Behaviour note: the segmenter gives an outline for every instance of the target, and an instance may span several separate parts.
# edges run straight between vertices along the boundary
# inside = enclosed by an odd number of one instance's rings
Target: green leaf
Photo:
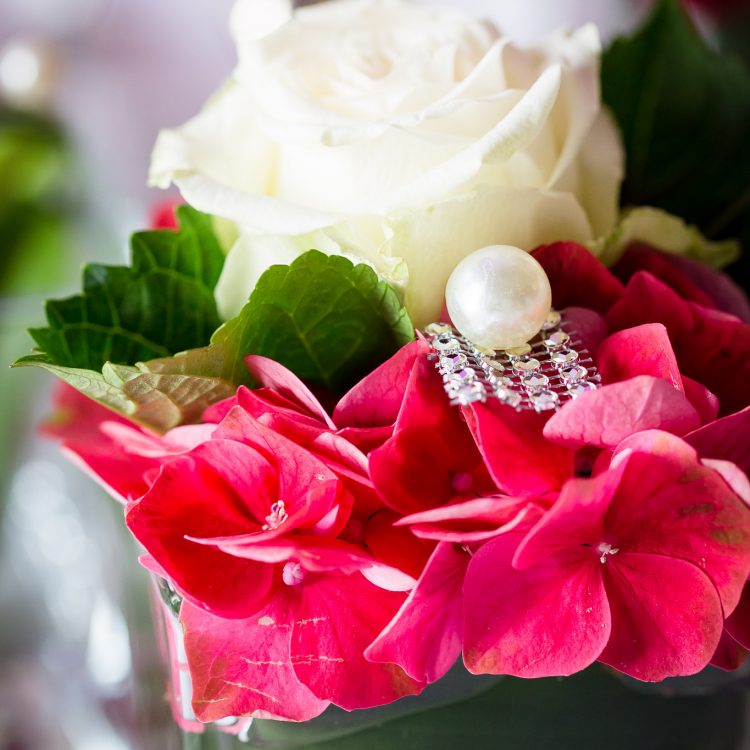
[[[659,209],[648,207],[637,207],[624,212],[619,222],[608,235],[589,243],[589,247],[597,258],[609,266],[617,262],[630,244],[638,242],[649,244],[666,252],[692,258],[715,268],[722,268],[738,258],[740,252],[739,243],[734,240],[714,242],[706,239],[696,227],[688,225],[680,219]]]
[[[662,0],[644,27],[632,37],[617,40],[604,55],[602,65],[602,91],[604,100],[612,110],[623,133],[627,157],[627,173],[623,191],[623,204],[628,205],[649,205],[663,208],[697,225],[711,238],[750,236],[750,75],[739,58],[720,56],[706,46],[677,0]]]
[[[42,355],[29,356],[17,361],[13,367],[38,367],[49,372],[96,401],[131,420],[158,432],[164,432],[181,424],[197,422],[207,407],[235,393],[234,385],[213,374],[210,360],[206,359],[205,350],[196,350],[177,357],[129,366],[106,363],[101,372],[86,369],[62,367],[51,362]]]
[[[46,303],[48,327],[29,331],[50,364],[69,368],[99,371],[106,363],[127,364],[171,355],[177,352],[205,345],[220,323],[213,292],[223,265],[224,255],[214,234],[210,217],[184,206],[178,209],[180,232],[152,231],[138,233],[132,236],[132,262],[130,267],[110,266],[92,264],[85,267],[83,277],[83,294]]]
[[[209,346],[192,348],[178,354],[131,365],[142,350],[135,345],[123,355],[126,362],[106,361],[99,366],[100,353],[81,364],[71,366],[54,359],[41,340],[44,352],[17,360],[13,367],[38,367],[50,372],[88,396],[129,419],[161,432],[184,423],[197,422],[206,407],[233,394],[239,384],[253,385],[243,359],[250,354],[261,354],[284,364],[303,379],[339,391],[358,380],[414,337],[414,329],[397,295],[368,265],[355,265],[346,259],[310,250],[289,266],[273,266],[264,273],[241,314],[217,329]],[[160,243],[164,243],[164,254],[172,253],[170,233],[144,233],[134,241],[134,257],[143,247],[150,254],[159,253]],[[50,322],[62,322],[47,335],[67,334],[66,343],[72,340],[69,314],[56,302]],[[128,341],[139,343],[147,338],[136,318],[127,332]],[[140,283],[150,294],[149,280],[138,277],[123,283],[137,289]],[[115,290],[120,277],[131,269],[112,269]],[[180,304],[189,305],[188,286],[179,295]],[[87,346],[91,344],[87,327],[82,335]],[[94,303],[76,297],[75,305]],[[218,268],[209,279],[218,276]]]
[[[396,350],[414,338],[414,328],[395,291],[366,264],[355,265],[344,257],[327,255],[311,249],[288,266],[273,266],[262,275],[248,302],[238,316],[225,324],[212,338],[212,347],[221,349],[223,377],[235,383],[246,382],[247,374],[243,358],[249,354],[263,355],[283,364],[304,380],[340,392],[392,355]]]

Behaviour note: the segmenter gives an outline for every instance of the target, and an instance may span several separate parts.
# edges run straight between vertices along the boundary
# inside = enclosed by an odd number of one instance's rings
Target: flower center
[[[306,573],[302,567],[298,562],[286,562],[282,571],[282,579],[285,584],[289,586],[296,586],[302,583],[306,577]]]
[[[278,500],[271,505],[270,513],[265,518],[265,523],[262,527],[262,531],[275,530],[288,519],[288,515],[285,508],[285,502],[282,500]]]
[[[452,479],[452,487],[455,492],[462,493],[468,492],[471,488],[473,483],[473,476],[467,472],[459,472],[454,475]]]
[[[604,542],[598,545],[597,551],[601,553],[600,562],[604,565],[607,561],[607,555],[614,555],[619,552],[619,548],[614,547],[610,544]]]

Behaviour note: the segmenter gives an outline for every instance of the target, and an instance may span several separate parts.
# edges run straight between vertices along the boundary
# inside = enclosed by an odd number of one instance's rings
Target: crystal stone
[[[531,352],[531,346],[527,343],[522,345],[510,348],[504,350],[506,355],[511,359],[525,356]]]
[[[461,405],[467,405],[479,401],[484,401],[486,398],[485,390],[482,384],[478,382],[475,382],[461,386],[451,393],[452,398]]]
[[[546,389],[549,385],[550,382],[548,377],[544,374],[540,372],[536,372],[525,376],[522,378],[522,382],[525,387],[536,391]]]
[[[450,374],[449,381],[452,385],[457,384],[459,385],[473,382],[476,378],[476,374],[474,370],[465,367]]]
[[[597,384],[587,381],[581,381],[568,387],[568,394],[574,399],[583,394],[597,389]]]
[[[522,396],[518,392],[506,387],[500,387],[495,392],[495,396],[505,404],[516,408],[522,403]]]
[[[570,336],[564,331],[558,330],[546,337],[543,343],[549,349],[557,349],[568,344],[570,340]]]
[[[574,365],[561,371],[560,375],[563,380],[568,383],[575,383],[587,377],[589,373],[587,368],[580,365]]]
[[[466,355],[460,352],[451,352],[440,357],[440,370],[444,373],[452,373],[465,367],[468,362]]]
[[[502,373],[505,369],[503,363],[496,359],[491,357],[486,356],[481,358],[482,364],[490,371]]]
[[[520,373],[530,373],[540,369],[541,363],[536,358],[530,357],[525,357],[525,358],[514,360],[512,364],[513,365],[513,369]]]
[[[554,409],[558,406],[559,400],[558,395],[553,391],[549,390],[545,390],[530,395],[529,398],[532,404],[537,411],[545,411]]]
[[[561,350],[553,352],[550,356],[551,361],[558,365],[573,364],[578,360],[579,356],[575,350],[569,349],[561,349]]]
[[[454,336],[449,333],[442,333],[434,338],[432,344],[436,349],[445,351],[459,349],[460,345],[459,341]]]

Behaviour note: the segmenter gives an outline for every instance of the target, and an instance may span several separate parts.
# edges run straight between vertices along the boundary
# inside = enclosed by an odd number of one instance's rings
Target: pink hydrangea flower
[[[701,463],[692,447],[665,432],[649,431],[628,438],[615,452],[609,469],[593,478],[568,481],[554,507],[533,527],[504,533],[483,546],[471,559],[464,588],[465,606],[464,658],[471,671],[531,677],[571,674],[598,660],[639,679],[651,681],[695,673],[708,664],[720,641],[724,618],[735,609],[750,568],[750,532],[745,505],[719,473]]]

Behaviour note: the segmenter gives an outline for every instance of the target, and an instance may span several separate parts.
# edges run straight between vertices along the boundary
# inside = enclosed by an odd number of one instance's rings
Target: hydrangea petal
[[[307,387],[296,375],[279,363],[271,359],[257,355],[250,355],[245,358],[245,362],[252,377],[265,387],[274,391],[298,406],[300,410],[305,411],[331,428],[335,427],[325,410]]]
[[[710,662],[711,666],[716,667],[725,671],[733,671],[739,668],[746,660],[748,656],[748,651],[735,640],[725,628],[723,632],[716,650]]]
[[[595,391],[585,393],[573,401],[566,404],[547,422],[543,432],[546,438],[562,445],[572,447],[589,445],[604,448],[613,448],[630,435],[644,430],[658,429],[683,435],[697,428],[700,423],[698,413],[686,397],[672,385],[661,378],[646,375],[642,375],[628,380],[607,385]]]
[[[526,501],[508,497],[498,496],[494,497],[477,497],[406,516],[395,523],[400,526],[409,526],[411,533],[420,538],[462,543],[477,542],[487,539],[509,530],[519,523],[523,522],[532,511],[532,506]]]
[[[685,436],[685,441],[695,448],[702,457],[727,460],[732,462],[750,476],[750,440],[747,439],[750,434],[750,406],[736,413],[726,416],[708,424]]]
[[[637,242],[631,244],[618,262],[613,266],[612,272],[625,283],[636,273],[640,271],[647,271],[668,285],[684,299],[709,307],[716,307],[711,297],[705,292],[674,264],[667,253],[661,252],[643,243]]]
[[[696,410],[698,414],[702,424],[707,424],[712,422],[717,418],[720,406],[719,399],[708,389],[700,383],[683,375],[682,380],[685,395]]]
[[[400,517],[390,509],[384,508],[372,515],[365,523],[363,541],[367,548],[376,559],[385,564],[399,570],[403,571],[412,577],[412,584],[420,575],[432,551],[434,544],[430,542],[419,538],[412,534],[409,529],[394,525]]]
[[[379,589],[359,574],[344,577],[320,577],[300,586],[300,601],[293,626],[291,646],[291,659],[297,677],[322,700],[328,700],[347,710],[377,706],[421,692],[425,684],[411,678],[396,664],[376,664],[365,660],[364,651],[390,621],[403,602],[404,595]]]
[[[591,252],[581,245],[574,242],[560,242],[536,248],[532,254],[545,270],[552,288],[552,303],[557,310],[572,306],[584,307],[603,314],[623,295],[624,286]]]
[[[319,715],[329,704],[319,699],[296,678],[290,656],[291,620],[289,603],[283,595],[276,595],[267,606],[248,619],[230,620],[219,618],[185,602],[181,608],[180,619],[185,635],[185,649],[191,677],[193,696],[193,709],[201,722],[217,721],[228,716],[252,716],[265,719],[274,718],[303,722]]]
[[[607,597],[612,615],[612,627],[610,639],[600,657],[601,661],[635,678],[646,681],[660,681],[668,677],[696,674],[708,664],[717,648],[722,632],[722,608],[715,588],[708,577],[695,566],[683,560],[658,555],[625,552],[610,558],[602,565]]]
[[[747,387],[750,377],[750,325],[732,316],[682,300],[671,288],[648,273],[640,271],[630,279],[624,295],[607,313],[607,323],[613,331],[645,323],[660,322],[666,326],[682,373],[700,382],[719,397],[721,413],[725,415],[746,407],[750,402],[750,392]]]
[[[249,415],[240,407],[235,407],[222,421],[214,433],[214,441],[225,440],[228,444],[245,445],[260,453],[276,467],[278,478],[277,496],[271,501],[282,500],[288,505],[294,504],[298,499],[307,498],[308,502],[307,516],[318,520],[330,510],[332,498],[336,491],[333,485],[338,484],[337,476],[319,459],[283,436],[269,429]],[[318,492],[311,494],[309,489],[323,484],[331,486],[329,494]],[[258,518],[264,519],[270,509],[270,504],[258,509]],[[250,502],[254,497],[251,487],[243,494]],[[235,470],[242,465],[237,464]]]
[[[430,346],[424,339],[419,339],[401,348],[391,359],[381,365],[352,388],[337,404],[333,416],[335,423],[340,427],[380,427],[392,425],[397,419],[412,368],[417,358],[427,354]]]
[[[605,383],[613,383],[641,375],[648,375],[664,379],[678,390],[683,391],[683,384],[678,365],[665,326],[659,323],[652,323],[626,329],[613,334],[603,341],[596,354],[597,365]]]
[[[500,490],[509,495],[519,497],[539,497],[551,492],[557,492],[563,484],[573,473],[574,455],[572,451],[544,439],[543,431],[546,420],[545,416],[530,412],[517,412],[511,408],[497,403],[486,403],[462,407],[462,411],[492,477]]]
[[[575,479],[567,482],[555,504],[537,523],[519,545],[512,562],[514,568],[523,569],[540,563],[556,554],[565,554],[571,550],[577,550],[582,559],[586,558],[597,559],[600,554],[594,550],[604,540],[604,520],[618,477],[613,471],[590,479]]]
[[[439,679],[449,670],[461,653],[463,628],[462,587],[470,556],[451,544],[441,543],[436,547],[416,585],[396,615],[365,652],[365,657],[370,661],[399,664],[412,679],[429,683]]]
[[[565,330],[575,333],[575,338],[582,343],[576,345],[577,349],[585,349],[591,354],[595,353],[600,345],[607,335],[607,326],[604,317],[597,312],[583,307],[575,307],[569,306],[562,311]]]
[[[222,480],[213,464],[219,453],[230,463],[238,456],[222,444],[214,445],[207,456],[195,455],[180,458],[164,466],[150,491],[128,509],[126,517],[128,527],[188,600],[218,615],[231,618],[247,617],[262,606],[271,584],[272,572],[266,565],[229,556],[216,549],[189,541],[185,536],[194,535],[242,533],[253,527],[254,522],[249,512],[245,513],[234,491]],[[240,460],[248,484],[254,487],[255,496],[275,487],[275,477],[266,463],[249,461],[244,454]],[[249,452],[244,445],[232,446]],[[216,577],[215,570],[221,570],[223,575]]]
[[[612,270],[622,281],[626,281],[638,271],[648,271],[675,290],[682,298],[709,307],[715,307],[734,315],[746,322],[750,322],[750,304],[742,291],[727,274],[715,270],[704,263],[681,256],[661,251],[641,243],[633,243]]]
[[[745,648],[750,649],[750,583],[746,583],[743,589],[738,605],[727,619],[725,623],[725,629],[735,640]]]
[[[520,534],[510,532],[488,542],[474,555],[469,566],[464,588],[465,604],[464,660],[469,671],[476,673],[505,674],[528,678],[570,675],[585,668],[598,658],[608,640],[611,626],[609,608],[603,586],[599,560],[592,556],[585,560],[581,555],[555,556],[525,570],[513,569],[511,562],[520,539]]]
[[[653,431],[639,434],[625,441],[615,453],[613,462],[620,465],[620,482],[604,523],[612,544],[629,551],[667,556],[687,561],[701,570],[717,587],[726,615],[736,607],[744,583],[750,572],[750,511],[718,473],[700,463],[694,450],[682,440],[666,433]]]

